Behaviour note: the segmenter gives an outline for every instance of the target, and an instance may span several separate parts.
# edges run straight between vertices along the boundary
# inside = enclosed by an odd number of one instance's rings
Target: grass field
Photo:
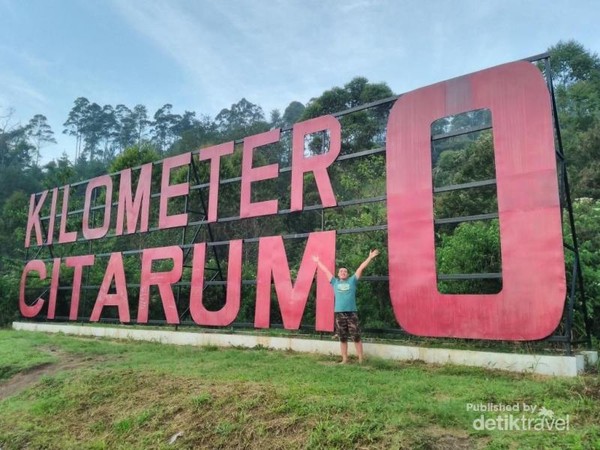
[[[368,359],[365,364],[338,365],[335,357],[270,351],[263,348],[247,349],[221,349],[214,347],[179,347],[148,343],[103,340],[7,330],[0,330],[0,449],[177,449],[200,448],[297,449],[405,448],[409,449],[536,448],[600,448],[600,383],[597,374],[568,379],[503,373],[481,369]],[[474,429],[478,419],[501,420],[508,414],[542,423],[544,430],[520,430]],[[480,404],[503,408],[508,405],[521,405],[518,412],[471,411]],[[546,426],[553,421],[568,419],[569,430],[549,431]],[[534,413],[523,413],[522,404],[538,407]]]

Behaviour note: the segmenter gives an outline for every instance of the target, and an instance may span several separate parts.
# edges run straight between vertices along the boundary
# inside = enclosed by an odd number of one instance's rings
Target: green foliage
[[[437,270],[439,274],[464,274],[487,273],[501,273],[501,265],[499,231],[498,220],[488,222],[469,222],[459,224],[451,234],[439,233],[436,254]],[[487,294],[498,293],[501,289],[501,281],[492,279],[491,280],[449,281],[439,282],[438,288],[441,293],[452,293],[463,294],[474,293]]]
[[[303,119],[306,119],[337,112],[371,102],[390,97],[394,95],[388,86],[384,83],[373,84],[363,77],[356,77],[348,83],[343,88],[335,87],[326,91],[317,98],[311,99],[304,110]]]
[[[600,334],[600,200],[588,198],[583,198],[574,202],[573,206],[579,249],[580,261],[583,272],[587,309],[592,325],[592,334],[598,338]],[[567,276],[570,284],[574,259],[572,251],[566,250],[565,254],[567,262]],[[572,244],[568,219],[565,214],[564,234],[566,242]],[[580,335],[584,332],[582,317],[579,313],[576,317]]]
[[[438,275],[466,274],[501,273],[501,263],[499,229],[497,220],[435,225],[436,260]],[[432,150],[433,156],[433,186],[437,188],[486,180],[491,180],[496,177],[492,133],[487,130],[434,141]],[[434,218],[439,219],[478,215],[498,212],[496,185],[434,193]],[[485,125],[491,126],[489,111],[480,110],[445,118],[432,125],[432,133],[436,135],[467,130],[474,127]],[[501,281],[497,279],[480,279],[476,280],[464,280],[438,281],[438,290],[442,293],[451,294],[491,294],[501,291]]]
[[[223,141],[219,134],[216,123],[209,116],[202,116],[199,120],[195,120],[191,127],[186,128],[181,131],[181,138],[176,141],[171,147],[169,153],[172,154],[180,154],[188,151],[192,151]]]
[[[265,120],[264,114],[261,107],[250,102],[243,97],[238,103],[231,105],[231,107],[222,109],[219,114],[215,117],[215,123],[222,136],[223,141],[236,140],[248,136],[269,130],[269,125]]]
[[[584,48],[581,44],[574,41],[561,41],[549,49],[551,56],[551,66],[556,86],[556,99],[561,127],[564,148],[568,164],[569,172],[575,197],[591,197],[598,198],[598,186],[600,167],[599,162],[600,150],[600,58],[596,53],[592,53]]]
[[[25,229],[27,222],[29,202],[28,196],[23,191],[14,191],[6,200],[1,210],[0,223],[0,229],[5,230],[0,236],[0,248],[5,249],[2,256],[6,258],[24,258]],[[0,268],[2,267],[0,262]]]
[[[342,88],[336,87],[326,91],[320,97],[311,99],[307,105],[302,116],[303,120],[341,111],[378,100],[393,97],[393,91],[384,83],[373,84],[363,77],[356,77]],[[342,154],[373,148],[383,143],[384,129],[389,106],[376,108],[366,111],[362,111],[345,116],[340,119],[342,126]],[[317,137],[310,146],[313,153],[319,153],[321,142]]]
[[[299,121],[300,121],[306,107],[301,103],[297,101],[292,101],[286,108],[283,115],[282,119],[283,123],[283,126],[290,126]]]
[[[157,161],[161,158],[158,152],[150,143],[143,143],[138,145],[134,145],[127,148],[119,155],[115,158],[108,168],[110,173],[118,172],[125,169],[140,166],[147,163]]]
[[[443,151],[439,156],[437,163],[433,170],[434,186],[439,187],[466,183],[476,181],[495,179],[494,152],[491,133],[483,133],[476,141],[467,143],[466,147],[460,149]],[[436,218],[442,218],[473,215],[493,212],[497,212],[497,199],[494,186],[454,191],[435,194],[434,199],[434,213]]]
[[[457,149],[443,151],[440,155],[436,165],[433,171],[434,186],[442,186],[456,184],[495,178],[494,152],[491,132],[487,132],[478,136],[475,141],[469,142]]]
[[[76,180],[77,174],[75,169],[65,152],[61,157],[48,163],[44,166],[45,171],[43,179],[44,188],[51,189],[59,186],[63,186],[72,183]]]
[[[1,265],[0,280],[0,327],[6,326],[18,318],[18,302],[19,294],[20,272],[21,268],[16,266],[12,261],[2,257],[0,260]]]
[[[596,53],[592,53],[585,49],[583,45],[573,40],[567,41],[560,41],[555,45],[550,47],[548,51],[551,55],[550,63],[553,74],[553,78],[559,86],[572,86],[581,81],[596,80],[600,75],[600,58]]]
[[[2,208],[0,218],[0,248],[4,249],[0,257],[0,327],[5,326],[17,318],[18,308],[19,289],[22,266],[21,262],[24,258],[25,227],[27,222],[28,204],[28,197],[21,191],[14,191],[7,199]]]
[[[12,166],[22,169],[32,165],[34,161],[34,153],[35,147],[27,140],[29,128],[17,125],[9,125],[10,115],[1,117],[4,123],[0,124],[0,168],[4,168]]]
[[[574,147],[569,146],[568,160],[574,162],[568,166],[570,176],[573,181],[573,195],[576,197],[585,197],[600,198],[600,108],[598,115],[599,116],[595,117],[589,128],[578,134],[574,139],[577,145]]]

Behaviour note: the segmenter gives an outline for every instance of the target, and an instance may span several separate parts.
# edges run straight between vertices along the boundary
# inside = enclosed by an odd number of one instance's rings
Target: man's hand
[[[375,249],[370,251],[369,255],[365,261],[359,266],[355,273],[356,278],[358,279],[361,277],[364,270],[367,266],[372,260],[374,258],[379,254],[379,250]]]
[[[369,254],[369,259],[373,259],[375,257],[380,253],[378,249],[373,249],[375,250],[371,250]]]
[[[333,277],[333,275],[327,268],[323,263],[321,263],[319,256],[313,254],[312,259],[315,263],[316,263],[318,268],[327,276],[328,282],[329,280],[330,282]]]

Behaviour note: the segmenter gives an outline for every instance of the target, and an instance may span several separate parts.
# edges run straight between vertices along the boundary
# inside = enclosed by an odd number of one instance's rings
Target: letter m
[[[317,255],[326,266],[333,268],[335,259],[335,230],[311,233],[308,239],[295,283],[291,281],[290,271],[282,237],[276,236],[260,238],[259,246],[255,322],[255,328],[269,328],[270,322],[271,292],[271,280],[273,280],[281,313],[284,329],[299,329],[314,277],[317,271],[316,331],[333,331],[333,291],[326,276],[322,272],[317,270],[317,265],[312,259],[312,255]]]

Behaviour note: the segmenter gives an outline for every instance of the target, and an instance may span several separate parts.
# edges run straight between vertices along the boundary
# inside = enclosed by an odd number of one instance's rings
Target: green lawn
[[[482,369],[369,359],[364,365],[337,366],[335,357],[271,351],[261,348],[249,350],[170,346],[150,343],[103,340],[7,330],[0,330],[0,390],[21,383],[22,387],[0,401],[0,449],[87,449],[282,448],[366,448],[441,448],[600,448],[600,383],[596,374],[569,379],[504,373]],[[529,404],[552,411],[556,420],[569,416],[569,431],[520,431],[474,430],[476,418],[493,419],[506,413],[469,411],[468,405],[490,404],[498,405]],[[48,374],[35,379],[36,370],[49,370]],[[538,415],[518,412],[518,416],[537,419]]]

